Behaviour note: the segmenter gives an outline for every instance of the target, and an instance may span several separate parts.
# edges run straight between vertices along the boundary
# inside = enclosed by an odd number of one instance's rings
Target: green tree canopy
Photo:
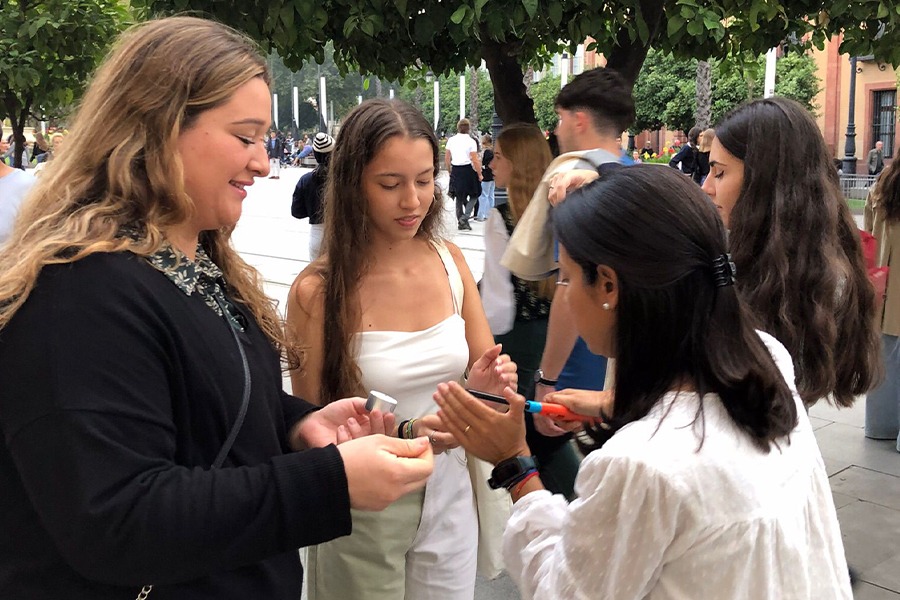
[[[542,66],[551,54],[593,37],[597,49],[608,57],[608,65],[634,82],[650,46],[680,57],[756,56],[787,39],[797,39],[821,46],[830,35],[844,31],[842,50],[854,54],[873,54],[894,64],[900,64],[900,7],[884,0],[840,0],[825,4],[811,0],[707,0],[462,0],[279,0],[250,4],[237,0],[133,0],[150,13],[201,10],[252,35],[268,48],[275,48],[289,66],[296,68],[311,57],[322,63],[327,40],[333,41],[337,65],[347,71],[355,69],[393,80],[422,75],[427,68],[440,75],[464,70],[485,61],[491,74],[497,110],[503,120],[535,122],[533,105],[522,83],[524,65]]]
[[[658,129],[664,126],[670,129],[688,131],[694,124],[694,112],[696,100],[696,60],[679,58],[659,51],[651,50],[634,87],[636,119],[632,132]],[[763,78],[765,67],[765,57],[754,60],[748,60],[739,65],[717,61],[712,62],[712,122],[716,123],[729,111],[740,104],[763,95]],[[821,88],[813,58],[802,52],[790,52],[778,59],[776,70],[776,94],[796,100],[813,112],[817,110],[815,99]]]
[[[29,119],[47,120],[51,117],[59,117],[76,101],[82,92],[87,78],[112,41],[126,23],[127,13],[119,0],[1,0],[0,5],[0,119],[9,118],[12,124],[16,148],[15,165],[20,167],[24,145],[24,128]]]

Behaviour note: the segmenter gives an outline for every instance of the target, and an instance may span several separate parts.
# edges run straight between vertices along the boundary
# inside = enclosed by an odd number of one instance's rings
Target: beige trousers
[[[424,491],[408,494],[380,513],[352,511],[353,531],[351,535],[309,549],[307,578],[308,600],[472,600],[474,592],[478,539],[477,516],[464,451],[460,448],[435,456],[435,469]]]

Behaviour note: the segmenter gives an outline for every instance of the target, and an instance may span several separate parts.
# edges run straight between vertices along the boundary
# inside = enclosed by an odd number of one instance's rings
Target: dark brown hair
[[[729,246],[738,270],[738,290],[757,318],[760,328],[776,337],[790,351],[795,365],[797,386],[807,406],[831,394],[836,405],[848,406],[880,380],[880,342],[874,326],[875,301],[872,287],[868,280],[857,229],[840,189],[838,178],[819,129],[810,114],[799,103],[781,97],[752,101],[730,112],[716,128],[716,137],[727,152],[744,162],[744,178],[739,197],[731,213]]]
[[[555,100],[555,107],[573,111],[583,110],[590,114],[595,128],[600,132],[606,135],[618,136],[632,125],[635,119],[635,109],[631,86],[616,70],[599,67],[585,71],[574,78],[560,91]]]
[[[765,453],[793,430],[797,423],[797,403],[761,337],[754,330],[752,317],[732,285],[718,286],[715,265],[727,251],[725,229],[712,204],[692,181],[663,165],[640,165],[624,168],[614,165],[603,165],[600,179],[578,190],[552,211],[553,229],[569,256],[580,266],[585,285],[598,285],[598,265],[604,265],[616,272],[619,288],[615,319],[615,405],[611,423],[615,429],[645,417],[666,394],[687,383],[702,397],[695,422],[704,425],[704,395],[717,393],[730,418]]]
[[[900,220],[900,161],[894,159],[885,169],[881,174],[872,193],[873,197],[873,205],[875,210],[883,212],[886,221],[893,222]]]
[[[431,126],[417,109],[402,101],[374,99],[364,102],[351,111],[345,119],[330,163],[324,203],[324,259],[316,273],[324,279],[324,331],[320,398],[322,405],[361,391],[361,374],[356,360],[353,336],[357,332],[359,317],[358,285],[368,266],[369,247],[369,210],[362,179],[364,169],[375,157],[389,139],[399,136],[427,140],[432,148],[435,179],[439,170],[438,142]],[[418,237],[430,240],[439,239],[443,199],[439,188],[435,183],[434,200],[417,233]]]

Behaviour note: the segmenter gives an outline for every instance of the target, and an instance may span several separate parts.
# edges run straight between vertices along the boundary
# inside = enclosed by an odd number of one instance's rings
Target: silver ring
[[[463,432],[463,434],[467,434],[470,429],[471,429],[471,425],[467,425]]]
[[[435,444],[434,436],[436,432],[432,430],[431,434],[429,434],[428,438],[431,445],[434,446]]]

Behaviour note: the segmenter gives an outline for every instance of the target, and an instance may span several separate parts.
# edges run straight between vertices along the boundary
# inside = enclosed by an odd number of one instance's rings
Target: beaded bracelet
[[[512,494],[518,494],[527,482],[532,478],[538,475],[539,473],[537,469],[531,469],[524,475],[525,476],[507,490]]]
[[[418,420],[414,418],[406,422],[406,432],[405,439],[412,439],[415,437],[414,432],[414,423]]]
[[[398,427],[397,434],[398,438],[402,439],[406,439],[404,435],[404,430],[406,426],[409,422],[409,420],[405,420],[400,423]]]

